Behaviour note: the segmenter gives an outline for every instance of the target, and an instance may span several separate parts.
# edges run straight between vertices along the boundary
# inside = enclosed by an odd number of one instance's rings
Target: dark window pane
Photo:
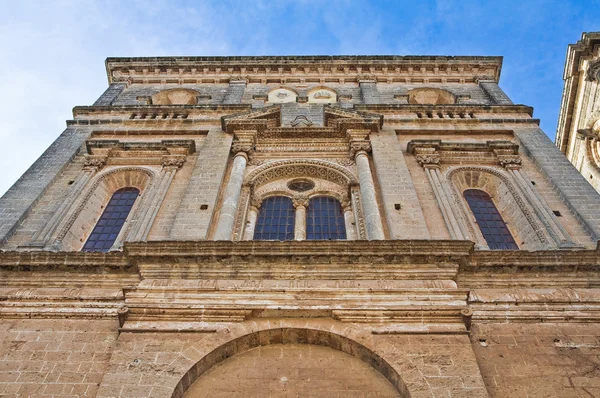
[[[474,216],[482,234],[488,245],[491,250],[506,249],[516,250],[518,247],[490,196],[484,191],[473,189],[465,190],[463,194]]]
[[[295,213],[292,200],[286,197],[279,196],[268,198],[262,202],[258,217],[254,235],[254,240],[291,240],[294,236],[294,217]]]
[[[307,214],[306,224],[307,228],[307,240],[333,240],[346,239],[346,233],[343,212],[340,203],[335,198],[322,196],[310,199]]]
[[[97,223],[84,246],[82,251],[97,251],[106,252],[112,247],[136,199],[139,195],[139,189],[130,187],[120,189],[114,193]]]

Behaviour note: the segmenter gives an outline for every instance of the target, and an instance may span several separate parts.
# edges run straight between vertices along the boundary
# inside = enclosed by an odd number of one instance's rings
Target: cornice
[[[434,77],[448,76],[470,79],[474,81],[481,76],[486,76],[495,81],[499,80],[503,57],[438,56],[262,56],[260,57],[158,57],[136,58],[107,58],[106,67],[109,83],[124,82],[132,83],[154,81],[166,83],[230,82],[243,80],[250,82],[267,78],[286,78],[297,77],[304,78],[337,77],[358,82],[366,74],[374,80],[404,79],[408,77]]]

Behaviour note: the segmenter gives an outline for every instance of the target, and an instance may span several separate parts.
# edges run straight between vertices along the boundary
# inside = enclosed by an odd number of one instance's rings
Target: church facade
[[[109,87],[92,106],[76,106],[64,132],[0,200],[0,394],[7,397],[44,396],[155,397],[569,397],[600,396],[600,279],[599,274],[600,196],[539,127],[530,107],[514,104],[499,87],[502,58],[498,57],[378,56],[295,57],[183,57],[106,59]]]

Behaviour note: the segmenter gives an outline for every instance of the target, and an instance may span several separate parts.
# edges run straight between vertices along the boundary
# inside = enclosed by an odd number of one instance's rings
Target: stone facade
[[[600,159],[599,155],[600,113],[600,32],[584,32],[580,40],[575,44],[569,45],[563,75],[564,85],[556,138],[556,144],[560,149],[595,189],[600,191]]]
[[[600,273],[600,197],[539,128],[530,107],[513,104],[498,86],[501,57],[431,57],[341,56],[337,57],[226,57],[108,58],[106,64],[110,86],[92,106],[76,106],[65,131],[0,201],[0,396],[196,397],[211,396],[248,397],[577,397],[600,396]],[[138,196],[105,252],[82,251],[117,191],[124,188],[134,189]],[[464,193],[474,190],[487,194],[519,250],[495,250]],[[346,240],[311,240],[309,219],[313,198],[325,196],[338,206]],[[276,196],[288,199],[294,221],[289,240],[254,240],[267,202]]]

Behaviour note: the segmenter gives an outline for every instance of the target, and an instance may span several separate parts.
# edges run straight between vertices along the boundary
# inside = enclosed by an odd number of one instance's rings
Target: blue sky
[[[576,1],[474,1],[468,0],[446,1],[345,1],[341,0],[199,1],[106,1],[70,0],[58,1],[2,0],[0,19],[0,72],[2,92],[0,104],[4,114],[0,128],[0,194],[10,186],[63,130],[74,105],[90,105],[107,87],[104,60],[110,56],[212,55],[308,55],[339,54],[446,55],[503,55],[504,63],[500,85],[515,102],[533,106],[545,132],[554,139],[563,83],[562,75],[567,45],[576,42],[584,31],[600,30],[600,0]]]

